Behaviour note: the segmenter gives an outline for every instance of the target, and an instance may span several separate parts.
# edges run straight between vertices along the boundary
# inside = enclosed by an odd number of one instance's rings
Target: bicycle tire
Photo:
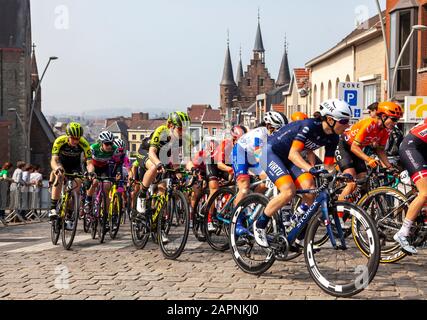
[[[391,196],[402,201],[403,203],[407,203],[408,199],[403,193],[393,188],[389,187],[381,187],[376,189],[369,192],[362,197],[358,203],[361,207],[365,209],[371,217],[377,221],[377,229],[380,229],[379,222],[376,220],[382,217],[378,217],[379,211],[373,212],[368,209],[372,203],[369,201],[374,201],[376,196],[380,194],[384,194],[387,196]],[[392,241],[396,244],[390,248],[386,249],[382,248],[380,262],[384,264],[395,263],[405,258],[407,255],[403,250],[402,252],[400,245],[393,240]],[[363,254],[368,255],[368,251],[365,244],[357,236],[356,243]],[[380,239],[387,238],[386,234],[380,230]],[[403,221],[394,221],[397,219],[393,219],[393,223],[394,222],[401,225]],[[352,226],[352,228],[356,228],[358,226]],[[401,219],[405,218],[402,214]],[[391,240],[389,236],[387,240]],[[406,213],[405,211],[402,213]]]
[[[205,188],[202,192],[197,198],[195,202],[195,206],[193,209],[193,226],[192,230],[194,235],[198,241],[202,242],[206,242],[206,232],[204,228],[204,209],[206,206],[207,202],[203,203],[200,202],[208,199],[209,197],[210,191],[209,193],[209,188]]]
[[[60,218],[56,218],[55,220],[51,221],[51,240],[53,245],[57,245],[59,240],[61,228],[61,225]]]
[[[70,250],[71,247],[73,243],[76,233],[79,217],[79,203],[78,196],[76,192],[70,192],[69,195],[68,202],[72,201],[72,207],[73,209],[71,217],[71,221],[74,221],[72,230],[69,230],[70,234],[68,236],[68,232],[66,229],[66,221],[67,223],[66,215],[62,220],[62,240],[63,246],[65,250]],[[69,204],[67,204],[66,207],[67,208]]]
[[[109,233],[112,240],[116,239],[120,227],[122,216],[122,209],[123,211],[122,203],[122,199],[120,193],[116,193],[113,198],[112,203],[112,210],[113,210],[110,221],[110,228]]]
[[[130,217],[131,232],[131,236],[133,244],[136,249],[142,250],[146,245],[150,237],[151,231],[150,222],[147,222],[148,220],[147,214],[144,215],[144,219],[140,220],[135,219],[136,213],[137,212],[136,207],[136,200],[135,202],[131,219]],[[135,197],[138,197],[141,192],[140,190]],[[147,203],[151,203],[151,200],[147,199]]]
[[[319,230],[319,236],[323,237],[326,230],[319,228],[325,226],[321,211],[317,213],[309,223],[306,235],[305,241],[304,253],[306,265],[310,275],[314,281],[323,291],[332,296],[346,298],[356,295],[365,289],[371,282],[374,278],[378,269],[380,258],[380,247],[379,238],[374,220],[360,207],[354,204],[346,202],[335,202],[334,207],[338,208],[347,214],[353,219],[357,219],[365,228],[366,236],[369,240],[370,250],[371,254],[367,257],[361,253],[357,246],[353,248],[360,260],[354,264],[350,262],[350,255],[349,251],[352,246],[349,242],[351,237],[345,239],[346,241],[347,249],[336,249],[331,246],[314,247],[316,234]],[[344,259],[336,258],[341,251],[346,256]],[[348,276],[353,278],[348,280],[344,280],[345,276],[345,271],[348,271]],[[326,253],[324,258],[319,256],[328,249],[332,251]],[[325,262],[325,266],[319,267],[319,262]],[[333,275],[325,275],[331,271]],[[337,270],[334,270],[334,263]],[[364,265],[359,261],[363,261]],[[362,275],[358,274],[362,271]]]
[[[230,188],[226,187],[222,187],[212,195],[207,204],[205,212],[203,227],[206,233],[206,240],[212,249],[216,251],[223,252],[230,248],[229,237],[230,231],[229,233],[230,224],[220,220],[216,219],[218,209],[216,205],[218,200],[223,202],[222,197],[228,196],[226,204],[228,204],[229,200],[235,196],[236,191]],[[213,208],[210,218],[212,219],[212,222],[216,228],[215,232],[208,232],[209,214]],[[231,222],[232,212],[227,212],[223,218],[228,218]]]
[[[276,259],[272,250],[262,248],[257,245],[253,235],[248,233],[236,236],[236,228],[238,219],[240,214],[245,214],[246,209],[253,205],[260,205],[265,208],[269,204],[269,199],[263,195],[259,194],[250,194],[239,202],[233,213],[230,228],[230,246],[232,253],[232,257],[239,268],[246,273],[254,275],[260,275],[266,272],[274,263]],[[256,250],[255,255],[257,253],[256,260],[252,259],[253,256],[249,257],[248,254],[252,254],[254,250],[254,245]],[[242,245],[248,245],[242,251],[238,250],[244,246]],[[251,226],[246,225],[249,231],[251,230]]]
[[[101,197],[101,205],[100,207],[101,211],[98,217],[98,239],[100,244],[104,243],[105,237],[107,231],[108,215],[108,211],[106,203],[106,198],[104,194],[102,194]]]
[[[168,200],[164,205],[159,214],[157,225],[157,239],[162,253],[166,259],[173,260],[177,259],[182,253],[187,242],[189,231],[189,212],[187,199],[181,191],[173,191]],[[169,241],[167,242],[162,239],[162,233],[165,231]],[[167,246],[171,243],[178,243],[171,250]],[[175,240],[175,232],[182,237]],[[174,218],[176,223],[176,228],[174,228]],[[180,202],[181,206],[179,207]]]

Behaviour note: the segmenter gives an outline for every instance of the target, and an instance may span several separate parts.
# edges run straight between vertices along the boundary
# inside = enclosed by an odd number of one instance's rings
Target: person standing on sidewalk
[[[25,221],[24,217],[22,217],[21,212],[21,204],[19,203],[21,187],[25,185],[25,182],[22,177],[23,175],[23,170],[26,164],[26,163],[22,161],[18,161],[17,163],[17,167],[14,172],[12,176],[13,181],[10,187],[11,195],[11,199],[14,199],[13,207],[18,211],[17,216],[20,221]],[[18,203],[15,202],[18,201]]]
[[[0,181],[1,181],[5,184],[10,182],[13,181],[10,177],[10,169],[14,167],[13,166],[11,162],[6,162],[2,167],[1,171],[0,172]],[[6,202],[7,196],[7,192],[8,188],[4,188],[4,185],[1,189],[2,193],[0,198],[4,199],[0,205],[0,207],[6,207],[7,200]],[[5,225],[7,225],[7,223],[5,219],[5,210],[0,208],[0,221]]]

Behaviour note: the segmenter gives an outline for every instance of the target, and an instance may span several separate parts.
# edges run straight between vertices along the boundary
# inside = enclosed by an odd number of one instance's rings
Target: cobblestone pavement
[[[54,247],[50,241],[50,225],[46,223],[18,226],[0,227],[0,299],[135,299],[225,299],[241,300],[252,299],[284,300],[297,299],[335,299],[321,291],[310,278],[302,257],[288,263],[276,262],[266,274],[258,277],[247,275],[237,268],[229,252],[220,253],[212,251],[207,243],[197,243],[191,234],[189,246],[177,261],[169,261],[164,259],[158,247],[150,241],[144,250],[137,250],[133,247],[128,226],[121,229],[117,240],[111,241],[107,237],[107,241],[103,246],[80,231],[75,239],[72,251],[65,251],[61,245]],[[423,252],[416,257],[408,257],[399,263],[385,266],[381,264],[374,282],[355,299],[427,299],[426,253]]]

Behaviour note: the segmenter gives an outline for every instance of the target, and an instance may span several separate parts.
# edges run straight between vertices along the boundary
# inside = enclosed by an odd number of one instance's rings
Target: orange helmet
[[[296,113],[292,114],[291,119],[293,122],[298,121],[300,121],[308,119],[308,118],[307,114],[300,112],[294,112]]]
[[[378,107],[377,114],[379,115],[384,114],[389,117],[400,118],[404,117],[403,116],[403,110],[401,106],[396,103],[392,102],[379,102]]]

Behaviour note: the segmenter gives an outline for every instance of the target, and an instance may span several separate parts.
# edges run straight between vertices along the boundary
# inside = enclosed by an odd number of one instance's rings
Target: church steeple
[[[225,60],[223,74],[221,85],[236,85],[234,79],[232,64],[230,52],[229,43],[229,39],[227,39],[227,47]]]
[[[284,54],[283,56],[277,81],[276,80],[276,85],[279,87],[290,83],[291,79],[290,73],[290,69],[288,59],[288,44],[286,38],[285,39],[285,43]]]
[[[240,47],[240,55],[238,67],[236,76],[236,80],[237,86],[240,83],[243,78],[244,74],[243,76],[242,58],[242,50]]]
[[[264,55],[265,51],[263,42],[260,24],[260,14],[258,11],[258,24],[256,36],[254,49],[253,50],[255,58],[261,59],[264,63]]]

